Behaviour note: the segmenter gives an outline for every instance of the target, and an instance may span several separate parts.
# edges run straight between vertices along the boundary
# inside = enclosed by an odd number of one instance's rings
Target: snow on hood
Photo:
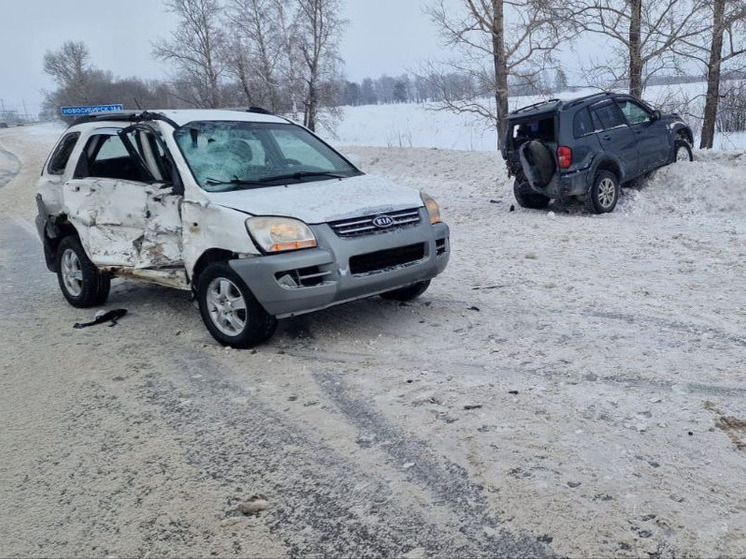
[[[342,179],[335,179],[227,192],[218,192],[208,193],[209,202],[234,209],[253,215],[287,216],[297,218],[309,224],[315,224],[364,215],[370,215],[423,206],[419,191],[415,189],[402,186],[385,179],[369,175],[363,175]]]

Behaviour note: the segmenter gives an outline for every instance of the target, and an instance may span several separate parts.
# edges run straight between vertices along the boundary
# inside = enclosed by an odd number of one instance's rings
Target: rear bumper
[[[534,191],[554,199],[558,199],[570,196],[578,196],[587,194],[590,187],[589,178],[589,169],[578,170],[578,171],[555,173],[548,185],[542,188],[538,188],[532,185],[531,186]]]
[[[318,248],[289,253],[231,260],[228,264],[244,281],[258,301],[269,314],[282,318],[310,312],[353,300],[371,296],[433,278],[445,269],[450,256],[449,229],[445,223],[430,225],[426,210],[421,208],[420,224],[414,227],[349,239],[339,238],[327,224],[312,227],[318,243]],[[386,265],[386,258],[392,258],[392,265]]]

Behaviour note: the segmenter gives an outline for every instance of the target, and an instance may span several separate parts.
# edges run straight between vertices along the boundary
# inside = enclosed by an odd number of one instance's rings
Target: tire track
[[[187,454],[190,465],[204,470],[209,477],[222,483],[228,492],[237,484],[260,489],[276,505],[264,515],[270,531],[283,541],[292,556],[400,556],[419,549],[429,556],[552,556],[550,549],[529,536],[516,536],[504,529],[490,509],[481,487],[469,480],[464,470],[455,465],[437,460],[424,443],[410,440],[367,406],[353,399],[332,374],[318,373],[315,377],[326,394],[354,427],[384,435],[394,442],[390,457],[399,462],[406,456],[415,456],[419,466],[411,469],[408,483],[422,500],[434,503],[431,507],[418,505],[396,494],[387,479],[387,470],[401,470],[400,465],[370,463],[368,456],[364,465],[349,458],[304,431],[251,392],[227,380],[219,361],[198,352],[178,356],[174,366],[182,380],[166,380],[160,375],[151,375],[142,392],[146,401],[160,409],[165,420],[191,440]],[[245,404],[231,404],[238,399]]]

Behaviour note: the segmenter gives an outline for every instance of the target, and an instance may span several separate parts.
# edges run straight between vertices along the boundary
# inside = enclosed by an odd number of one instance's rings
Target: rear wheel
[[[428,288],[430,284],[430,280],[419,282],[412,285],[387,292],[381,294],[381,297],[385,299],[399,301],[410,301],[422,295]]]
[[[87,256],[79,240],[73,236],[68,236],[61,241],[57,250],[57,272],[58,280],[62,293],[71,305],[78,308],[86,308],[103,305],[107,300],[110,289],[110,278],[101,274]]]
[[[680,138],[675,141],[674,152],[674,162],[693,161],[693,155],[692,150],[688,142],[684,138]]]
[[[597,173],[587,198],[586,203],[589,210],[597,214],[606,213],[613,211],[618,201],[620,194],[620,186],[619,181],[616,176],[612,172],[602,170]]]
[[[547,207],[550,201],[549,197],[533,192],[527,181],[516,179],[514,183],[514,195],[518,203],[521,207],[535,209],[542,209]]]
[[[274,333],[277,322],[275,318],[267,313],[257,301],[241,279],[226,262],[218,262],[209,265],[199,276],[197,293],[199,308],[203,321],[211,335],[221,344],[240,349],[252,347],[269,339]]]

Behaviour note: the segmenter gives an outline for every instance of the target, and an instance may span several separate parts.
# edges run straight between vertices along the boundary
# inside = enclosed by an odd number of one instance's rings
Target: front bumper
[[[245,259],[229,260],[229,265],[244,281],[258,301],[268,313],[279,318],[299,315],[357,299],[364,298],[433,278],[445,269],[450,256],[449,227],[442,222],[431,226],[426,209],[420,209],[420,222],[417,226],[353,238],[341,238],[326,224],[311,227],[317,239],[317,248]],[[402,263],[396,262],[396,258],[413,254],[413,250],[419,251],[416,259]],[[384,258],[390,256],[394,257],[394,263],[386,267]],[[369,259],[356,269],[350,262],[358,262],[362,259]],[[367,270],[371,266],[383,266],[379,269]]]

